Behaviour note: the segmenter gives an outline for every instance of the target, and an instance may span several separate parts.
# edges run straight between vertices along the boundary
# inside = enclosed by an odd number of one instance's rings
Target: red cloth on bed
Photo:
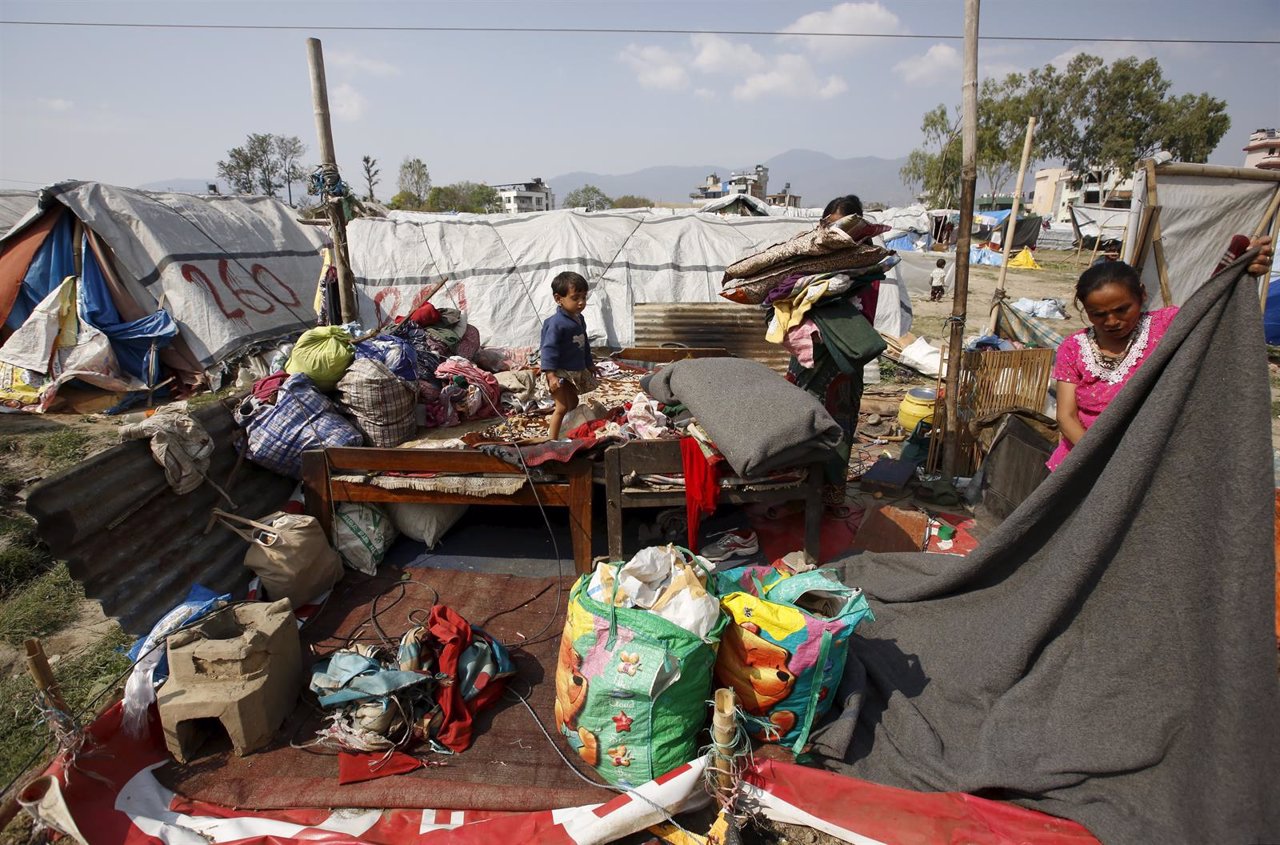
[[[680,444],[685,485],[686,510],[688,529],[688,548],[696,553],[699,547],[698,540],[701,515],[715,513],[720,488],[719,481],[719,467],[725,460],[718,456],[714,461],[707,459],[696,437],[681,437]]]

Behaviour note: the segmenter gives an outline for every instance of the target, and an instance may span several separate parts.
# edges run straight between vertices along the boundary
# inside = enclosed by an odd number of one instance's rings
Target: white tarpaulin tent
[[[1101,206],[1080,204],[1068,206],[1077,241],[1087,238],[1122,239],[1125,235],[1130,215],[1130,208],[1110,208]]]
[[[1172,303],[1163,302],[1152,233],[1140,231],[1143,211],[1149,204],[1150,188],[1144,167],[1136,171],[1124,256],[1128,263],[1141,267],[1141,277],[1155,308],[1168,304],[1182,305],[1212,274],[1234,234],[1250,235],[1258,228],[1280,188],[1280,172],[1193,164],[1171,163],[1155,167],[1159,208],[1158,220]],[[1266,232],[1274,232],[1274,218]]]
[[[315,323],[316,315],[312,303],[321,265],[320,249],[327,241],[322,229],[297,223],[294,210],[275,198],[148,192],[91,182],[61,182],[42,191],[39,206],[0,241],[0,257],[16,247],[24,236],[38,231],[41,218],[66,208],[109,249],[107,273],[121,288],[113,293],[119,311],[149,313],[163,307],[179,326],[179,337],[194,364],[209,373],[218,370],[223,362],[262,343],[299,332]],[[17,277],[0,279],[0,287],[27,284],[19,267]]]
[[[396,212],[388,219],[357,219],[348,226],[349,255],[356,280],[361,322],[367,329],[413,310],[435,283],[446,282],[431,302],[465,310],[488,346],[534,346],[539,341],[541,323],[555,308],[549,285],[551,277],[566,269],[582,273],[592,286],[585,315],[595,343],[623,348],[634,341],[633,312],[635,303],[716,302],[725,267],[741,258],[814,227],[813,219],[781,217],[722,217],[694,212],[654,215],[630,210],[590,214],[571,209],[518,215],[444,215]],[[910,299],[895,274],[883,284],[875,327],[898,335],[910,329]]]

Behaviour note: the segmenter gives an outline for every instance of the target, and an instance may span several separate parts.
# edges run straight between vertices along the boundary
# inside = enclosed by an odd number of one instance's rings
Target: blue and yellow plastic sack
[[[698,756],[698,736],[707,719],[707,704],[719,640],[728,620],[721,614],[707,636],[701,637],[649,611],[638,608],[618,607],[598,601],[588,595],[591,574],[580,577],[571,591],[556,673],[555,726],[575,753],[607,781],[622,786],[636,786],[660,776]],[[708,578],[707,591],[714,590]]]
[[[844,672],[851,634],[861,621],[874,618],[861,590],[841,584],[833,570],[818,569],[793,575],[768,566],[752,566],[716,574],[716,586],[723,608],[732,620],[723,634],[715,669],[716,686],[733,687],[741,707],[754,719],[752,734],[762,740],[781,743],[797,754],[805,752],[812,727],[829,711]]]

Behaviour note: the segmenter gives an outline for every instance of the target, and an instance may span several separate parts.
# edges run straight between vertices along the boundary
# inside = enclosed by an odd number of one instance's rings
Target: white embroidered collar
[[[1135,329],[1136,335],[1125,357],[1113,368],[1103,367],[1096,352],[1096,338],[1095,331],[1091,326],[1078,340],[1081,351],[1081,360],[1086,370],[1101,382],[1113,385],[1121,383],[1141,358],[1147,347],[1149,340],[1151,317],[1149,313],[1144,313],[1140,318],[1138,325]]]

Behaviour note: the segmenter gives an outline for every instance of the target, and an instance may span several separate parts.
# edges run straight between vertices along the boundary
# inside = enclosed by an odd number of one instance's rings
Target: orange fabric
[[[21,289],[22,281],[35,255],[64,212],[60,210],[47,213],[8,244],[0,255],[0,324],[4,323],[8,318]]]

